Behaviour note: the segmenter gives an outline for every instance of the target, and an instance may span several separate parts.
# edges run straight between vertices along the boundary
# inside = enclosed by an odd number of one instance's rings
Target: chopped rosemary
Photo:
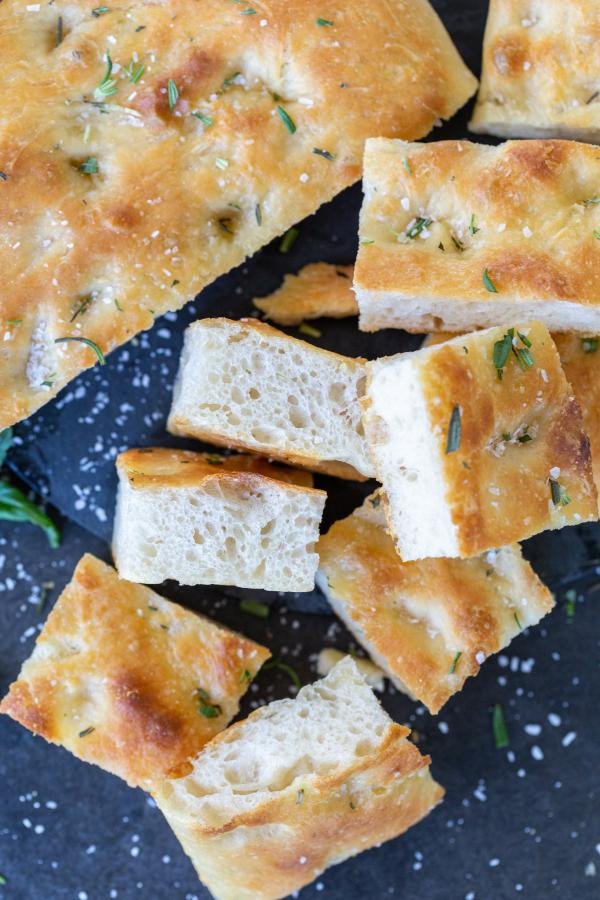
[[[96,355],[100,365],[105,365],[105,358],[103,353],[99,346],[93,341],[87,338],[80,336],[65,336],[54,340],[56,344],[67,342],[78,342],[83,343],[93,350]]]
[[[123,312],[123,309],[120,304],[118,299],[116,298],[115,297],[113,301],[116,308],[119,312]]]
[[[402,162],[403,166],[409,174],[413,174],[411,166],[410,161],[408,157],[404,157]]]
[[[84,162],[80,164],[79,169],[82,173],[90,175],[93,174],[97,174],[99,171],[98,161],[97,157],[92,156],[87,158]]]
[[[218,168],[222,170],[226,170],[229,166],[229,161],[222,157],[215,157],[215,164]]]
[[[336,156],[329,151],[324,149],[315,147],[312,152],[316,155],[320,156],[332,162]]]
[[[575,614],[577,594],[575,590],[571,589],[565,593],[565,608],[567,620],[570,623],[573,619]]]
[[[413,240],[426,229],[431,225],[433,220],[429,218],[419,217],[411,227],[407,229],[403,236],[405,240]]]
[[[491,278],[489,274],[488,268],[486,267],[483,272],[483,282],[485,287],[488,292],[493,293],[498,293],[498,290]]]
[[[503,749],[509,746],[510,742],[503,711],[500,704],[496,704],[493,709],[492,724],[495,745],[497,749]]]
[[[458,651],[455,656],[449,670],[449,674],[454,674],[456,670],[459,661],[462,655],[462,651]]]
[[[590,338],[585,338],[581,339],[581,346],[584,353],[589,354],[598,352],[599,343],[599,339],[595,337]]]
[[[0,873],[0,885],[5,885],[7,884],[7,880],[5,876],[4,875]]]
[[[247,8],[241,12],[241,15],[246,16],[256,15],[256,10],[253,8],[248,7],[250,8]]]
[[[13,326],[19,325],[22,323],[22,319],[8,319],[6,321],[8,325]]]
[[[102,101],[106,98],[113,95],[117,92],[117,86],[115,80],[111,78],[113,66],[112,60],[109,52],[107,50],[106,57],[106,69],[103,77],[101,81],[94,91],[94,99],[98,101]]]
[[[202,454],[205,461],[211,465],[223,465],[224,461],[224,457],[216,453],[207,452]]]
[[[514,612],[514,618],[518,628],[520,629],[518,630],[522,630],[522,625],[521,623],[517,612]]]
[[[448,429],[446,448],[446,454],[452,453],[458,450],[461,444],[461,432],[462,428],[460,407],[456,404],[453,408]]]
[[[300,805],[303,801],[305,792],[302,788],[297,791],[296,800],[296,805]]]
[[[12,443],[13,435],[13,431],[11,427],[8,427],[0,432],[0,469],[3,464],[9,449]]]
[[[334,21],[330,20],[320,17],[316,19],[316,24],[321,27],[329,27],[334,25]]]
[[[133,58],[128,65],[128,66],[123,69],[125,73],[129,79],[133,84],[137,84],[143,74],[145,70],[145,66],[142,64],[136,65]]]
[[[192,113],[192,115],[198,119],[203,123],[205,127],[209,127],[213,124],[213,120],[211,116],[205,114],[198,111]]]
[[[498,380],[502,380],[503,376],[503,370],[507,363],[513,346],[514,329],[510,328],[502,339],[494,343],[493,352],[493,364],[497,371]]]
[[[246,669],[243,669],[240,676],[240,681],[243,683],[248,683],[251,681],[252,677],[250,671]]]
[[[269,606],[261,602],[249,599],[242,599],[240,602],[239,607],[241,611],[254,616],[265,619],[269,616]]]
[[[550,478],[549,481],[552,501],[555,507],[560,506],[566,507],[571,501],[565,489],[557,480]]]
[[[78,737],[83,738],[95,731],[95,727],[94,726],[90,726],[85,729],[79,732]]]
[[[299,235],[299,231],[296,227],[292,227],[284,234],[280,243],[279,249],[281,253],[288,253],[291,249],[295,243]]]
[[[255,208],[255,216],[257,224],[260,226],[262,225],[262,212],[261,205],[260,203],[256,203]]]
[[[594,230],[594,237],[598,240],[600,240],[600,230]]]
[[[293,120],[287,112],[281,105],[277,105],[277,111],[280,118],[283,123],[289,132],[293,134],[298,130]]]
[[[0,172],[0,181],[6,182],[8,180],[8,176],[5,172],[1,171]]]
[[[288,675],[295,686],[299,689],[302,687],[302,683],[295,669],[290,665],[278,659],[273,659],[264,664],[264,670],[273,668],[282,671]]]
[[[600,204],[600,196],[595,196],[584,201],[584,205],[588,206],[589,205],[593,205]]]
[[[225,232],[230,235],[234,235],[234,231],[231,226],[233,221],[230,217],[223,217],[218,219],[218,224],[221,229]]]
[[[168,103],[170,111],[173,112],[177,103],[179,96],[179,92],[177,87],[173,79],[169,79],[167,83],[167,91]]]
[[[370,502],[373,508],[378,508],[381,502],[381,498],[380,495],[377,495],[371,498],[370,497]]]
[[[365,246],[371,245],[375,243],[376,242],[372,239],[365,239],[360,241],[360,245]]]
[[[104,14],[109,12],[110,10],[107,6],[102,6],[92,9],[92,16],[97,18]]]
[[[475,214],[472,214],[469,227],[470,234],[474,236],[474,235],[480,231],[480,229],[476,224],[476,219]]]
[[[216,718],[222,714],[222,710],[220,706],[211,702],[209,695],[203,688],[198,688],[196,692],[198,696],[199,702],[198,710],[200,714],[206,718]]]
[[[60,532],[58,528],[46,513],[30,500],[25,495],[19,488],[0,479],[0,520],[5,520],[19,522],[27,522],[43,529],[50,545],[55,550],[60,544]]]
[[[70,319],[70,323],[74,322],[79,315],[84,314],[92,303],[94,299],[92,295],[87,295],[79,304],[75,309]]]
[[[55,43],[57,48],[63,42],[64,34],[64,29],[63,20],[62,16],[59,16],[57,22]]]
[[[302,322],[298,327],[299,332],[308,336],[315,338],[319,338],[322,336],[322,332],[306,323]]]
[[[235,83],[235,79],[239,77],[241,73],[238,71],[232,75],[224,79],[222,84],[222,88],[228,87]]]

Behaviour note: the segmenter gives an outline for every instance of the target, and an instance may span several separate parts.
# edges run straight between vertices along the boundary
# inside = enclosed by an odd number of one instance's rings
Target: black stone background
[[[464,900],[528,897],[594,898],[600,896],[600,819],[598,793],[598,635],[595,591],[600,583],[600,525],[537,536],[524,549],[538,572],[557,593],[559,607],[542,625],[519,636],[505,653],[487,662],[478,676],[435,717],[388,686],[381,700],[391,715],[415,728],[420,748],[432,756],[434,776],[447,788],[445,803],[406,835],[331,870],[302,892],[302,898]],[[355,257],[360,188],[356,185],[300,225],[300,237],[290,253],[280,254],[277,241],[210,287],[179,313],[162,317],[153,328],[110,356],[107,365],[84,373],[45,408],[19,427],[9,462],[14,474],[47,497],[64,529],[61,549],[51,552],[42,534],[30,527],[0,523],[0,689],[3,694],[31,649],[43,621],[82,553],[89,550],[108,560],[115,489],[114,456],[129,446],[167,445],[193,447],[192,443],[172,438],[164,430],[184,328],[198,316],[252,314],[250,298],[275,290],[284,274],[315,260],[348,263]],[[149,799],[113,777],[36,738],[8,719],[0,720],[0,872],[6,879],[0,898],[97,900],[105,897],[186,900],[209,897],[162,818]],[[315,656],[323,646],[355,647],[318,592],[307,595],[263,595],[273,608],[266,622],[240,612],[236,597],[250,593],[220,588],[182,588],[168,584],[160,592],[262,641],[297,669],[304,683],[315,678]],[[355,320],[321,322],[319,345],[351,355],[378,356],[416,347],[420,339],[398,332],[359,334]],[[486,5],[482,0],[440,0],[434,2],[472,71],[478,72]],[[351,512],[369,487],[320,477],[317,483],[329,491],[325,525]],[[242,710],[295,692],[284,673],[271,670],[258,676]],[[499,701],[504,709],[511,740],[509,750],[495,750],[491,726],[491,707]],[[468,108],[430,138],[467,137]],[[579,593],[574,618],[568,618],[563,595],[569,586]],[[39,601],[43,583],[52,583],[42,610]]]

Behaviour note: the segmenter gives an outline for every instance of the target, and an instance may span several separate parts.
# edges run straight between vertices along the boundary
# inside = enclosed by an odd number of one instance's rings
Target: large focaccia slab
[[[4,339],[0,356],[0,429],[39,408],[76,374],[96,361],[96,351],[80,339],[92,341],[104,354],[152,324],[155,316],[179,307],[202,288],[360,177],[364,139],[373,134],[418,138],[428,133],[437,119],[450,117],[474,91],[476,82],[463,65],[440,21],[425,0],[392,0],[372,10],[356,0],[337,6],[328,19],[322,3],[311,0],[274,0],[248,7],[219,0],[172,0],[168,3],[130,3],[95,8],[83,1],[36,4],[6,0],[0,6],[0,57],[3,62],[0,138],[0,267],[3,285],[0,313]],[[78,342],[55,343],[66,336]]]
[[[240,698],[262,664],[270,655],[267,649],[209,620],[168,601],[146,587],[119,579],[114,569],[87,553],[79,562],[72,577],[49,616],[31,654],[0,706],[0,710],[52,743],[64,746],[80,759],[95,764],[125,779],[131,785],[147,786],[170,775],[180,775],[189,770],[189,760],[237,715]]]
[[[600,187],[598,149],[587,144],[563,141],[513,141],[494,148],[463,141],[415,144],[379,139],[367,141],[365,156],[364,198],[360,230],[361,244],[355,269],[355,286],[359,306],[361,330],[371,331],[394,326],[410,331],[463,331],[535,319],[542,321],[554,332],[600,333],[600,212]]]
[[[491,0],[484,41],[481,88],[470,128],[476,132],[508,137],[565,137],[596,142],[600,139],[600,75],[598,53],[600,34],[600,7],[597,0],[546,0],[532,4],[531,0]]]
[[[525,628],[536,623],[553,608],[553,599],[515,545],[469,559],[429,559],[407,563],[401,560],[388,532],[380,494],[376,492],[348,517],[335,523],[319,542],[320,569],[316,581],[333,608],[359,642],[399,689],[425,704],[435,714],[455,692],[460,691],[468,677],[477,675],[484,660],[504,647]]]

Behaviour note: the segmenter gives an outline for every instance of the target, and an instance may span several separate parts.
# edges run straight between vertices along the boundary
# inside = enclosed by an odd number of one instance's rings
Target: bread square
[[[314,550],[326,496],[325,492],[306,485],[307,473],[299,473],[242,456],[228,457],[157,448],[125,451],[117,459],[119,485],[113,537],[113,555],[121,577],[154,585],[171,578],[182,584],[219,584],[278,591],[308,591],[313,589],[318,558]]]
[[[598,517],[597,494],[593,479],[589,441],[583,430],[581,411],[561,367],[558,351],[544,324],[535,322],[458,336],[447,343],[367,363],[368,382],[364,408],[364,425],[385,497],[384,501],[389,527],[403,561],[434,557],[468,557],[524,539],[541,531],[594,520]]]
[[[354,267],[318,262],[306,265],[296,274],[286,274],[282,286],[270,295],[252,300],[253,304],[270,320],[280,325],[287,326],[300,325],[303,321],[322,317],[341,318],[357,315],[358,311],[356,300],[352,287]]]
[[[506,646],[524,629],[539,622],[553,607],[553,598],[524,559],[517,544],[468,559],[429,559],[406,563],[402,561],[389,534],[380,495],[377,491],[346,519],[336,522],[318,544],[320,563],[317,583],[337,614],[374,661],[401,691],[421,702],[435,715],[453,694],[461,690],[467,678],[477,674],[483,661]]]
[[[426,0],[391,0],[374,8],[354,0],[324,10],[322,0],[259,0],[250,7],[225,0],[173,0],[157,3],[110,4],[99,14],[84,0],[27,3],[22,0],[5,0],[0,5],[0,54],[3,64],[0,140],[0,268],[4,286],[0,308],[4,342],[0,362],[0,430],[25,417],[51,399],[68,381],[168,311],[178,309],[203,288],[360,178],[364,139],[373,134],[417,139],[426,135],[439,118],[448,119],[475,92],[477,82],[464,65],[441,22]]]
[[[368,332],[392,326],[413,332],[440,331],[460,332],[530,320],[542,320],[552,332],[600,334],[600,198],[597,147],[569,141],[511,141],[496,147],[458,141],[418,144],[376,139],[366,142],[363,202],[360,223],[360,243],[354,282],[360,313],[360,328]]]
[[[600,69],[598,63],[598,44],[600,40],[600,8],[596,0],[544,0],[533,3],[529,0],[490,0],[484,43],[481,86],[470,129],[476,132],[492,134],[501,137],[564,137],[597,143],[600,139]]]
[[[314,880],[325,868],[402,833],[428,813],[443,797],[443,790],[430,776],[428,759],[407,738],[410,730],[394,723],[380,706],[349,656],[334,667],[327,677],[302,689],[294,700],[276,701],[253,712],[247,720],[236,724],[199,754],[188,777],[164,782],[155,790],[155,798],[203,882],[218,900],[275,900],[286,896]]]
[[[121,580],[113,568],[88,553],[83,556],[47,620],[32,653],[0,705],[0,710],[52,743],[62,745],[80,759],[95,764],[137,786],[149,787],[154,781],[189,772],[191,758],[238,713],[240,699],[259,668],[271,653],[265,648],[205,618],[168,601],[147,588]]]
[[[289,336],[264,323],[249,319],[238,321],[218,318],[198,320],[187,329],[172,405],[167,427],[173,433],[262,454],[275,459],[345,478],[362,479],[373,476],[373,466],[363,433],[359,400],[363,394],[365,377],[364,360],[345,357]]]

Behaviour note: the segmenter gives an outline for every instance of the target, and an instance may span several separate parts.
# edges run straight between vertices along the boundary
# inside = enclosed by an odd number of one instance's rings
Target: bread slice
[[[510,329],[496,328],[458,337],[443,344],[367,363],[368,384],[364,407],[364,423],[381,483],[385,489],[388,523],[403,561],[433,557],[467,557],[518,541],[541,531],[598,519],[598,500],[592,472],[589,441],[583,430],[581,412],[562,369],[556,347],[543,323],[528,323]]]
[[[590,441],[593,476],[600,497],[600,418],[597,413],[600,408],[600,337],[588,336],[553,334],[552,337],[557,347],[564,372],[582,412],[583,428]],[[425,337],[422,347],[431,346],[450,340],[457,335],[449,332],[436,332]]]
[[[461,690],[467,678],[476,675],[483,661],[506,646],[525,628],[538,623],[554,606],[553,598],[523,558],[518,544],[469,559],[430,559],[403,563],[388,532],[379,492],[364,500],[364,504],[346,519],[336,522],[318,544],[320,562],[317,583],[335,611],[357,640],[399,689],[422,703],[435,715],[453,694]]]
[[[552,332],[600,334],[600,267],[598,263],[600,223],[597,147],[566,141],[513,141],[494,147],[459,141],[417,144],[377,139],[366,142],[363,202],[360,225],[360,243],[354,281],[360,313],[360,329],[368,331],[394,327],[418,333],[428,331],[463,331],[536,319],[544,322]]]
[[[373,467],[364,438],[359,402],[364,390],[364,361],[341,356],[288,336],[266,324],[251,320],[234,321],[219,318],[196,321],[187,330],[168,425],[169,432],[264,454],[272,458],[346,478],[364,478],[373,476]]]
[[[350,658],[344,659],[324,679],[302,689],[294,700],[280,700],[254,711],[247,720],[236,724],[197,756],[191,775],[161,784],[154,793],[155,799],[192,861],[202,881],[218,900],[275,900],[296,891],[316,878],[324,869],[381,842],[397,836],[428,813],[440,801],[444,790],[430,777],[429,762],[406,737],[409,730],[390,721]]]
[[[108,5],[99,16],[83,0],[25,4],[17,0],[0,2],[0,58],[9,77],[3,81],[0,133],[0,267],[3,283],[0,312],[3,342],[0,357],[0,430],[40,408],[71,379],[170,310],[178,309],[205,287],[361,177],[364,138],[373,134],[419,139],[427,134],[439,118],[448,119],[476,90],[477,82],[462,62],[440,20],[426,0],[388,0],[372,14],[361,0],[348,0],[324,10],[323,0],[274,0],[254,6],[219,0],[176,0]],[[36,58],[42,44],[34,86],[23,60]]]
[[[137,786],[149,787],[154,781],[187,773],[190,759],[238,713],[240,698],[270,652],[265,648],[205,618],[168,601],[145,587],[119,579],[114,569],[89,554],[83,556],[44,625],[32,654],[0,704],[0,710],[48,741],[62,746],[84,761],[95,764]]]
[[[271,320],[280,325],[287,326],[300,325],[303,321],[322,317],[343,318],[358,315],[358,308],[352,285],[354,267],[317,262],[307,265],[296,274],[287,274],[281,287],[269,296],[253,300],[253,304]]]
[[[121,578],[155,584],[171,578],[186,585],[219,584],[279,591],[308,591],[313,589],[318,558],[314,550],[326,496],[325,492],[289,482],[289,475],[281,477],[281,469],[259,461],[254,472],[247,459],[155,448],[125,451],[117,459],[119,485],[113,537],[113,554]]]
[[[600,139],[600,71],[598,63],[598,41],[600,33],[600,9],[596,0],[546,0],[536,3],[520,0],[490,0],[484,43],[481,86],[473,117],[469,126],[472,131],[504,137],[562,137],[598,143]]]

